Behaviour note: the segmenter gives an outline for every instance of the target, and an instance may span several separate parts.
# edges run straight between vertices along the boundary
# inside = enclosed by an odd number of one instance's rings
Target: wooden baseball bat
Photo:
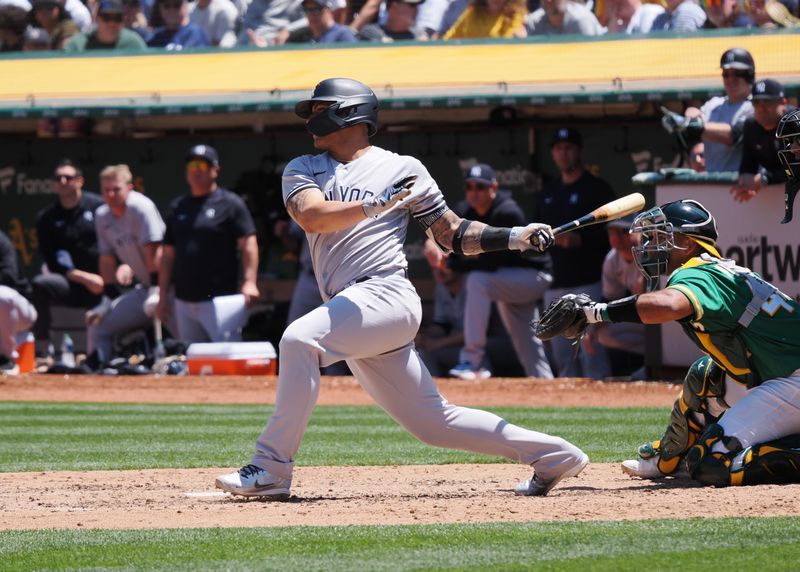
[[[640,211],[645,206],[645,197],[640,193],[632,193],[603,205],[576,220],[571,221],[553,229],[553,233],[557,236],[564,233],[574,230],[578,228],[610,221],[618,219],[630,214]]]

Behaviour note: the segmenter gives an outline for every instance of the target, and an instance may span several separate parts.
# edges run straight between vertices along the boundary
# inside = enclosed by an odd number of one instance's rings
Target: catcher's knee
[[[695,361],[690,367],[685,377],[683,387],[683,398],[688,408],[693,411],[702,412],[706,411],[708,401],[712,399],[723,400],[725,393],[725,372],[708,356],[704,356]]]
[[[734,477],[732,471],[733,459],[742,449],[740,442],[734,437],[725,436],[723,427],[716,423],[709,425],[685,456],[686,464],[692,478],[703,484],[720,487],[743,484],[738,475]]]
[[[732,484],[737,485],[775,484],[796,483],[800,482],[800,433],[746,448],[732,459],[731,476]]]

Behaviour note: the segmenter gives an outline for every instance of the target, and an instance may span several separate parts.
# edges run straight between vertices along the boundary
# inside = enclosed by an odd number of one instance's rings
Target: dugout
[[[28,275],[37,273],[41,263],[36,255],[35,213],[52,200],[49,177],[56,160],[67,155],[83,165],[89,190],[97,190],[97,173],[107,164],[125,162],[131,166],[137,187],[162,207],[186,189],[183,177],[183,154],[192,143],[209,142],[221,152],[221,185],[247,196],[259,224],[265,304],[279,307],[291,294],[296,262],[276,245],[270,231],[281,209],[279,177],[286,160],[313,150],[300,122],[292,113],[294,102],[307,94],[322,77],[353,76],[373,87],[382,103],[381,130],[374,140],[378,145],[420,158],[437,180],[452,205],[462,197],[462,174],[475,161],[495,165],[502,187],[510,190],[530,215],[541,183],[556,174],[546,145],[554,128],[578,126],[585,139],[584,159],[593,171],[610,182],[619,195],[631,192],[633,175],[680,165],[680,152],[660,125],[660,105],[678,110],[722,92],[718,57],[733,45],[748,48],[755,58],[758,76],[780,79],[795,102],[800,88],[800,36],[790,31],[750,32],[724,30],[682,35],[660,33],[638,38],[611,36],[589,38],[569,36],[508,41],[472,41],[319,47],[291,46],[280,48],[128,53],[102,52],[73,55],[30,53],[4,55],[0,61],[3,82],[0,86],[0,225],[12,238]],[[424,298],[433,290],[421,251],[423,236],[412,229],[406,246],[412,274]]]

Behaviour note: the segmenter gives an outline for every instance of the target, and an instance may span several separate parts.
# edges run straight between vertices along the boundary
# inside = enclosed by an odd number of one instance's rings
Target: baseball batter
[[[800,482],[800,304],[749,270],[721,257],[716,248],[717,230],[713,216],[700,203],[687,199],[656,207],[635,217],[631,231],[642,235],[642,244],[634,247],[635,259],[653,289],[661,275],[669,275],[666,288],[606,303],[583,301],[573,312],[589,323],[604,322],[663,323],[677,319],[686,334],[707,356],[696,361],[687,373],[682,391],[675,404],[667,430],[662,438],[639,449],[640,458],[623,462],[623,471],[642,478],[658,478],[687,468],[693,479],[707,485],[722,486],[790,482]]]
[[[408,224],[413,217],[443,250],[470,253],[498,250],[546,249],[554,241],[550,227],[539,224],[509,228],[496,228],[462,219],[449,210],[437,185],[420,161],[369,145],[369,137],[377,131],[377,98],[369,87],[351,79],[335,78],[318,83],[311,98],[298,103],[295,110],[304,119],[320,154],[297,157],[285,167],[282,192],[290,215],[305,230],[324,304],[289,325],[280,343],[280,374],[274,414],[258,439],[253,460],[239,471],[217,477],[215,486],[233,494],[283,500],[289,496],[295,457],[320,389],[319,368],[344,359],[361,385],[382,408],[417,438],[432,445],[506,457],[535,467],[533,476],[516,487],[517,495],[545,495],[561,479],[579,474],[588,462],[587,455],[566,440],[515,426],[493,414],[452,405],[441,396],[412,343],[422,319],[420,299],[407,277],[407,263],[402,249]]]

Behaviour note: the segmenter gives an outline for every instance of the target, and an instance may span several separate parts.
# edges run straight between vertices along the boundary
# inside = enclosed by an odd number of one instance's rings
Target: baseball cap
[[[621,218],[611,221],[606,224],[607,228],[618,228],[627,230],[631,228],[635,215],[631,214]]]
[[[335,0],[303,0],[302,4],[305,4],[311,2],[315,3],[324,8],[327,8],[332,10],[336,8],[336,4]]]
[[[488,185],[490,185],[497,181],[495,170],[487,164],[479,163],[472,166],[469,170],[465,179],[465,181],[476,181]]]
[[[186,155],[186,162],[194,158],[201,158],[213,165],[219,165],[219,157],[217,151],[211,146],[200,144],[192,147]]]
[[[784,89],[781,83],[776,80],[770,79],[764,79],[754,83],[751,91],[753,100],[780,100],[784,99],[785,95]]]
[[[124,13],[124,6],[122,0],[101,0],[98,5],[97,13]]]
[[[572,143],[582,148],[583,144],[582,137],[579,131],[573,128],[560,128],[554,133],[551,142],[551,147],[560,142],[567,142]]]

